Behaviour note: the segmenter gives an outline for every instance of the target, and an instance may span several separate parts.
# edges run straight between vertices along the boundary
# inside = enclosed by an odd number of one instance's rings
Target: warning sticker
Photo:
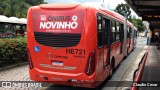
[[[40,52],[40,47],[39,46],[35,46],[34,49],[35,52]]]

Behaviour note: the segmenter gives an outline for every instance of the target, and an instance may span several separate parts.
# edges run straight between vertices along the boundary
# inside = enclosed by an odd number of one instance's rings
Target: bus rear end
[[[45,5],[35,6],[30,8],[28,12],[27,36],[27,46],[29,57],[29,69],[30,79],[36,81],[42,82],[46,82],[69,85],[73,85],[73,82],[78,82],[91,81],[95,80],[95,52],[93,48],[94,45],[87,48],[87,47],[86,43],[90,43],[85,41],[87,37],[86,36],[86,25],[85,27],[88,15],[87,17],[87,12],[86,8],[83,7],[78,4],[59,4],[51,5],[43,4]],[[89,86],[81,86],[84,87],[91,87]]]

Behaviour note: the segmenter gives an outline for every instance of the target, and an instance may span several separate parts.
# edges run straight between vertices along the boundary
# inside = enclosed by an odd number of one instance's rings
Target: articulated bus
[[[112,76],[114,70],[121,61],[125,57],[136,47],[136,35],[137,29],[128,21],[126,21],[124,17],[112,11],[101,8],[88,5],[84,4],[41,4],[43,5],[35,6],[31,7],[28,11],[27,37],[27,48],[29,56],[29,71],[30,79],[35,81],[42,82],[46,82],[65,85],[72,85],[76,83],[90,82],[95,83],[89,86],[78,85],[81,87],[87,87],[91,88],[96,87],[102,83],[105,79]]]

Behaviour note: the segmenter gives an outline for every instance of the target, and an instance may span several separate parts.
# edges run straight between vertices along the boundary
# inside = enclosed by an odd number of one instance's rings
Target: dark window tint
[[[128,25],[127,32],[127,38],[130,38],[129,27]]]
[[[98,15],[97,18],[97,22],[98,36],[98,46],[99,48],[103,47],[103,34],[102,29],[103,31],[102,26],[102,16]]]
[[[111,29],[112,27],[111,34],[112,34],[111,37],[111,42],[113,43],[117,40],[115,39],[116,31],[116,26],[115,21],[112,21],[111,24]]]
[[[104,17],[103,18],[103,24],[104,38],[104,45],[109,45],[110,41],[110,34],[109,36],[110,28],[110,20]],[[108,42],[108,40],[109,40],[109,41]]]
[[[116,22],[116,41],[119,41],[120,39],[120,23],[118,22]]]
[[[124,38],[124,24],[121,24],[120,29],[120,40],[122,41]]]

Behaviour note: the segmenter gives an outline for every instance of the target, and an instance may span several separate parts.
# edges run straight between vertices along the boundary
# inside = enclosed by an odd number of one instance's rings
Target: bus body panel
[[[82,27],[82,30],[80,42],[75,46],[71,47],[61,48],[52,47],[48,46],[38,43],[33,32],[34,32],[33,23],[32,24],[28,24],[28,29],[32,30],[30,31],[32,32],[28,32],[28,48],[31,55],[34,55],[34,57],[30,56],[32,57],[32,62],[34,66],[34,68],[29,70],[31,80],[40,81],[50,82],[59,83],[55,81],[66,81],[66,83],[69,79],[78,80],[95,80],[95,73],[94,73],[90,76],[88,76],[84,73],[88,59],[90,53],[94,50],[96,50],[96,30],[96,20],[94,17],[97,15],[92,10],[88,10],[87,12],[87,8],[83,8],[85,9],[82,9],[84,13],[84,18],[80,18],[83,19],[84,19]],[[28,18],[29,23],[30,22],[34,22],[33,19],[36,20],[35,17],[40,17],[40,16],[42,14],[43,16],[45,14],[41,12],[40,12],[41,14],[36,14],[36,15],[40,15],[31,17],[35,14],[31,13],[34,12],[42,11],[44,10],[38,7],[37,7],[31,10],[30,8]],[[54,66],[52,61],[55,61],[56,59],[56,62],[63,62],[63,66],[62,63],[56,63],[58,64]],[[39,47],[39,51],[35,51],[35,47]],[[80,54],[78,53],[82,53],[86,55],[77,55],[76,57],[76,54]],[[79,9],[83,7],[80,7],[73,10],[76,11],[76,9]],[[43,79],[47,76],[48,80]],[[83,52],[76,51],[77,49],[82,51]],[[88,23],[86,22],[90,21],[93,23]],[[66,54],[66,50],[68,50],[68,54]],[[95,16],[91,16],[94,14],[95,14]],[[32,40],[32,44],[30,43]],[[83,51],[84,49],[85,51],[84,53]],[[76,14],[78,13],[73,12]],[[32,28],[31,29],[30,27],[32,26]],[[37,27],[36,30],[38,31]],[[34,9],[36,10],[34,11],[33,11]],[[71,10],[72,12],[74,11],[72,10]],[[57,35],[59,34],[58,32]]]

